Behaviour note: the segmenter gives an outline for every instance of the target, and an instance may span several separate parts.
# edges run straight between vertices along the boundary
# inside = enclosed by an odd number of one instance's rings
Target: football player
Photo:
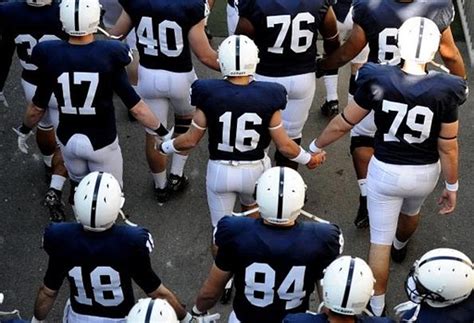
[[[338,87],[338,69],[330,71],[326,71],[323,77],[326,90],[326,98],[324,103],[320,108],[322,113],[327,116],[333,116],[339,112]],[[333,5],[333,9],[337,20],[337,25],[340,35],[339,34],[341,40],[346,41],[349,37],[351,33],[353,24],[352,17],[352,0],[338,0],[336,4]],[[363,50],[353,59],[351,61],[351,74],[349,90],[349,94],[353,96],[354,90],[354,76],[361,65],[367,61],[368,53],[369,49],[366,45]]]
[[[236,34],[245,34],[254,40],[260,52],[260,63],[257,68],[255,79],[259,81],[271,81],[280,83],[286,88],[288,95],[288,102],[286,109],[282,111],[283,125],[290,138],[299,144],[301,140],[303,127],[308,117],[315,91],[316,50],[317,30],[321,33],[324,40],[324,49],[327,54],[331,54],[339,45],[338,34],[335,15],[330,5],[333,1],[328,0],[238,0],[237,4],[239,15],[239,20],[236,30]],[[289,160],[278,151],[275,155],[276,165],[298,168],[298,164]]]
[[[210,159],[208,165],[206,179],[207,196],[212,222],[213,229],[222,217],[232,214],[235,202],[238,196],[244,211],[257,207],[253,196],[255,183],[260,176],[271,164],[266,152],[271,140],[275,142],[277,149],[281,150],[282,154],[294,161],[313,168],[323,162],[324,155],[311,155],[289,138],[282,126],[281,111],[286,105],[286,91],[284,87],[276,83],[253,81],[252,76],[255,72],[258,61],[258,50],[253,41],[247,37],[234,35],[225,39],[219,47],[219,62],[224,79],[216,80],[197,80],[192,85],[191,102],[197,109],[189,131],[173,140],[162,142],[160,149],[166,154],[175,153],[195,147],[203,137],[207,128],[209,128],[209,146]]]
[[[375,280],[370,268],[364,260],[356,257],[346,256],[342,256],[331,263],[324,271],[324,277],[321,283],[323,291],[323,301],[322,303],[324,312],[320,314],[312,313],[306,313],[290,314],[285,317],[282,323],[342,323],[346,322],[367,323],[395,323],[392,319],[387,318],[363,316],[361,314],[365,313],[367,305],[373,292],[373,288]]]
[[[274,167],[262,174],[256,185],[256,199],[260,209],[261,219],[226,216],[219,221],[216,231],[215,240],[218,247],[217,256],[208,276],[200,291],[193,309],[193,315],[204,314],[215,305],[228,280],[234,274],[235,295],[233,303],[233,311],[230,315],[229,322],[257,322],[261,323],[281,322],[288,313],[303,312],[308,309],[310,295],[314,290],[316,282],[322,278],[324,269],[342,252],[343,242],[342,235],[338,227],[332,224],[303,221],[298,223],[297,219],[304,204],[306,186],[301,176],[295,170],[285,167]]]
[[[31,103],[34,93],[41,79],[37,66],[33,63],[31,58],[32,52],[37,44],[44,41],[64,39],[68,37],[63,31],[59,16],[59,4],[50,0],[28,0],[20,2],[9,2],[0,6],[0,29],[2,30],[3,40],[0,44],[0,51],[3,56],[11,55],[6,60],[10,62],[15,46],[22,69],[21,82],[27,103]],[[62,190],[67,177],[67,173],[56,141],[55,132],[59,121],[56,98],[52,95],[48,103],[49,108],[42,118],[37,127],[36,138],[48,175],[52,172],[50,187],[45,197],[44,204],[48,207],[51,221],[60,221],[64,219],[64,213],[63,204],[61,200]],[[0,80],[6,79],[9,70],[4,66]]]
[[[67,223],[53,224],[46,228],[43,239],[43,246],[49,257],[48,265],[43,283],[38,292],[34,310],[34,320],[45,320],[53,306],[64,278],[68,279],[70,287],[70,297],[65,309],[65,322],[104,322],[105,318],[110,322],[124,323],[127,315],[135,303],[132,285],[132,280],[136,282],[149,297],[166,299],[176,312],[178,317],[191,319],[191,315],[186,312],[174,294],[166,288],[151,266],[150,255],[154,247],[152,237],[148,230],[141,227],[114,224],[124,202],[121,186],[110,173],[94,172],[86,176],[78,185],[75,195],[75,213],[78,223]]]
[[[412,267],[405,283],[405,290],[410,301],[398,305],[395,309],[400,316],[402,322],[434,323],[455,322],[474,322],[474,288],[474,275],[472,261],[463,253],[454,249],[440,248],[429,251],[416,261]]]
[[[450,28],[450,24],[454,17],[454,8],[451,0],[424,1],[402,0],[353,0],[353,27],[349,39],[333,54],[320,61],[320,66],[325,69],[334,69],[344,65],[359,54],[368,43],[370,49],[368,62],[396,65],[401,62],[396,42],[396,37],[398,29],[404,21],[411,17],[418,16],[429,18],[435,22],[442,34],[441,43],[439,52],[445,64],[452,74],[465,77],[465,70],[463,60],[457,48]],[[350,149],[360,190],[359,207],[354,224],[359,228],[368,227],[367,196],[367,167],[374,150],[374,135],[376,130],[371,112],[364,121],[356,125],[351,131],[351,144]],[[354,91],[354,81],[352,81],[352,88]]]
[[[333,142],[348,132],[373,110],[376,128],[375,139],[375,152],[370,162],[368,172],[368,208],[370,220],[370,247],[368,261],[376,279],[375,294],[370,303],[374,314],[381,315],[384,309],[386,288],[388,279],[391,249],[393,259],[399,263],[405,258],[408,241],[417,228],[421,206],[426,198],[434,189],[442,169],[446,186],[439,200],[441,214],[449,214],[455,209],[458,186],[458,108],[466,100],[467,90],[466,80],[443,72],[426,71],[427,62],[431,62],[438,49],[441,35],[436,24],[427,18],[415,17],[405,21],[398,31],[398,48],[404,63],[403,67],[367,63],[358,71],[357,88],[353,101],[349,102],[344,112],[332,120],[328,126],[317,139],[311,143],[310,150],[315,152]]]
[[[160,0],[156,1],[146,0],[119,0],[124,9],[116,25],[111,32],[115,35],[126,35],[133,26],[136,30],[137,43],[140,59],[138,72],[139,76],[137,88],[138,92],[156,115],[166,126],[168,113],[170,106],[174,109],[175,118],[174,131],[177,135],[185,133],[189,128],[195,108],[189,103],[189,90],[192,83],[196,78],[192,63],[190,48],[194,52],[199,60],[213,69],[218,70],[217,53],[211,48],[204,31],[204,22],[208,12],[208,7],[205,0]],[[170,171],[169,179],[166,173],[167,158],[155,150],[155,141],[154,134],[147,129],[146,136],[146,154],[148,163],[152,173],[156,195],[160,204],[167,201],[170,193],[181,191],[188,185],[188,179],[183,173],[184,167],[188,157],[186,153],[174,154]]]
[[[60,6],[60,18],[64,29],[70,36],[68,41],[49,41],[38,44],[33,50],[32,61],[38,68],[38,76],[42,81],[38,86],[32,102],[29,106],[23,124],[19,129],[19,148],[24,148],[32,129],[47,110],[49,99],[53,91],[58,101],[59,121],[57,136],[73,188],[86,175],[92,171],[107,171],[113,174],[122,185],[123,162],[117,135],[112,93],[117,93],[132,114],[145,126],[150,128],[150,132],[163,136],[169,133],[137,94],[128,81],[124,67],[130,63],[131,58],[128,46],[116,40],[94,40],[94,34],[97,30],[100,17],[100,5],[98,0],[63,0]]]

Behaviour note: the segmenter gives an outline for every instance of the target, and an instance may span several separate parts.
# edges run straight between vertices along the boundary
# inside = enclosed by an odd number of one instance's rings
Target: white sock
[[[367,190],[366,183],[367,185],[367,180],[366,178],[364,179],[359,179],[358,182],[359,187],[361,196],[365,197],[366,195],[367,197]]]
[[[329,101],[338,100],[338,95],[337,91],[338,83],[338,75],[326,75],[328,76],[323,76],[323,80],[326,88],[326,100]]]
[[[406,246],[409,240],[408,238],[408,240],[404,242],[400,241],[395,237],[394,236],[393,244],[394,248],[398,250],[400,250]]]
[[[162,189],[164,189],[166,186],[167,182],[166,169],[165,171],[158,173],[152,173],[153,178],[155,186],[155,188]]]
[[[42,155],[43,161],[46,166],[51,168],[52,166],[52,164],[53,154],[51,155]]]
[[[66,180],[66,178],[60,175],[53,174],[51,178],[50,187],[51,188],[56,189],[54,190],[62,191],[64,185]]]
[[[380,316],[382,313],[385,306],[385,294],[380,294],[382,295],[375,295],[371,297],[370,301],[370,305],[372,309],[373,314],[376,316]]]
[[[175,153],[172,158],[172,163],[170,173],[181,177],[183,174],[184,167],[189,156],[187,155],[183,155]]]

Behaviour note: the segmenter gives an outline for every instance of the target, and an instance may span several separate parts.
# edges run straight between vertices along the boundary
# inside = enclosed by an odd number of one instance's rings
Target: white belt
[[[264,159],[259,159],[261,160],[253,160],[249,161],[243,160],[244,161],[232,160],[213,160],[213,162],[219,163],[221,164],[234,166],[245,165],[249,165],[264,164]]]

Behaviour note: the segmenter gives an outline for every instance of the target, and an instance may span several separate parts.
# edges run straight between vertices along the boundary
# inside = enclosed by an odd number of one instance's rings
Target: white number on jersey
[[[89,82],[89,85],[86,98],[82,106],[73,106],[71,95],[71,91],[70,76],[69,72],[65,72],[59,76],[58,81],[62,87],[63,96],[64,100],[64,106],[61,106],[60,109],[61,113],[66,114],[91,115],[95,115],[96,111],[95,107],[92,107],[99,81],[99,73],[73,72],[73,85],[79,85],[85,82]]]
[[[406,117],[406,125],[413,131],[419,132],[418,137],[411,134],[404,134],[402,138],[410,144],[424,142],[430,135],[433,117],[433,113],[429,108],[422,106],[416,106],[408,111],[408,106],[409,105],[391,101],[383,100],[382,111],[388,113],[392,111],[397,113],[388,132],[384,134],[384,141],[389,142],[400,142],[396,135],[400,126]]]
[[[391,65],[398,65],[401,61],[400,51],[396,45],[392,45],[388,44],[390,38],[394,41],[397,39],[398,32],[398,28],[387,28],[380,32],[378,40],[379,46],[378,57],[379,63],[389,63],[389,61]],[[391,59],[387,59],[389,53],[392,58]]]
[[[97,266],[90,274],[90,284],[92,287],[92,295],[96,303],[108,307],[117,306],[125,300],[121,286],[120,275],[117,271],[110,267],[104,266]],[[77,302],[84,305],[92,306],[92,298],[88,297],[86,291],[81,267],[76,266],[68,272],[69,276],[73,278],[76,289],[77,289],[78,295],[73,296]],[[104,277],[108,277],[105,280]]]
[[[285,15],[267,16],[267,28],[273,28],[277,25],[281,25],[281,28],[273,46],[268,48],[268,52],[278,54],[282,54],[284,50],[282,46],[285,39],[291,26],[291,33],[290,46],[292,51],[296,53],[301,53],[306,51],[311,45],[313,40],[314,35],[313,31],[302,29],[302,24],[308,25],[306,24],[314,23],[315,19],[313,15],[308,12],[300,12],[292,20],[290,15]]]
[[[248,301],[253,305],[259,307],[265,307],[273,303],[275,295],[275,282],[276,274],[273,268],[264,263],[254,263],[246,268],[245,277],[245,288],[244,293]],[[293,266],[277,290],[277,294],[280,299],[287,301],[285,307],[286,310],[290,310],[301,305],[306,294],[304,290],[304,279],[306,266]],[[261,277],[257,283],[257,276]]]
[[[159,46],[159,51],[166,56],[171,57],[177,57],[182,53],[184,45],[183,44],[183,34],[182,29],[176,22],[168,20],[162,21],[158,26],[158,35],[154,35],[153,25],[153,21],[151,17],[144,16],[140,21],[139,25],[136,30],[136,33],[138,38],[138,42],[144,46],[144,54],[152,56],[159,56],[158,48]],[[174,44],[171,44],[171,40],[167,35],[170,30],[174,36],[170,38],[174,38]]]
[[[15,39],[15,43],[17,46],[21,44],[25,44],[29,47],[26,48],[28,58],[30,58],[34,47],[40,42],[51,40],[59,40],[59,38],[54,35],[47,35],[49,34],[44,35],[37,41],[34,37],[29,34],[19,34]],[[37,70],[37,66],[31,63],[27,63],[27,62],[21,59],[20,58],[20,62],[22,66],[25,70]]]
[[[222,143],[218,143],[218,150],[229,152],[233,152],[234,148],[241,152],[245,152],[253,150],[257,147],[260,135],[256,130],[246,128],[246,124],[258,125],[262,124],[262,119],[255,113],[243,113],[237,120],[237,125],[235,135],[235,147],[230,145],[231,130],[232,116],[232,112],[226,112],[220,116],[219,121],[223,124]],[[250,138],[250,144],[245,144],[246,139]]]

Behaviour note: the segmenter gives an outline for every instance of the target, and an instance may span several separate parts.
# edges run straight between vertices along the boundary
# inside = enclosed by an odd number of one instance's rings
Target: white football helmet
[[[83,36],[95,33],[97,30],[100,22],[101,6],[98,0],[62,0],[60,7],[60,19],[62,23],[64,31],[71,36]]]
[[[454,249],[444,248],[438,248],[425,253],[420,259],[415,262],[409,274],[405,283],[405,289],[410,300],[415,303],[420,303],[425,302],[434,307],[444,307],[458,303],[469,297],[474,287],[474,282],[473,265],[470,259],[463,253]]]
[[[357,257],[343,256],[333,261],[325,270],[324,277],[321,283],[323,290],[323,298],[324,306],[336,313],[344,315],[358,315],[362,313],[366,307],[373,293],[373,289],[375,280],[372,271],[365,261]]]
[[[257,181],[256,188],[256,201],[259,206],[259,210],[262,218],[271,223],[276,224],[285,224],[294,220],[298,217],[303,206],[304,207],[306,186],[300,174],[296,171],[290,168],[284,167],[273,167],[264,172]]]
[[[155,299],[147,298],[145,299],[140,299],[132,308],[129,313],[127,317],[127,323],[145,323],[149,322],[158,323],[180,323],[174,310],[171,306],[166,300],[162,299]]]
[[[439,47],[441,36],[440,32],[436,24],[430,19],[422,17],[413,17],[405,21],[399,29],[398,34],[398,47],[402,58],[407,61],[412,61],[418,64],[424,64],[432,61]]]
[[[218,52],[218,60],[223,77],[232,76],[245,76],[252,75],[256,72],[256,67],[259,62],[258,53],[258,49],[254,42],[251,39],[244,35],[233,35],[226,38],[219,47]]]
[[[52,3],[52,0],[28,0],[26,1],[28,5],[36,7],[40,7],[44,6],[49,5]]]
[[[93,172],[84,177],[79,184],[75,192],[74,198],[76,219],[87,229],[93,231],[103,231],[109,228],[114,224],[123,205],[125,200],[119,183],[111,174],[102,172]]]

